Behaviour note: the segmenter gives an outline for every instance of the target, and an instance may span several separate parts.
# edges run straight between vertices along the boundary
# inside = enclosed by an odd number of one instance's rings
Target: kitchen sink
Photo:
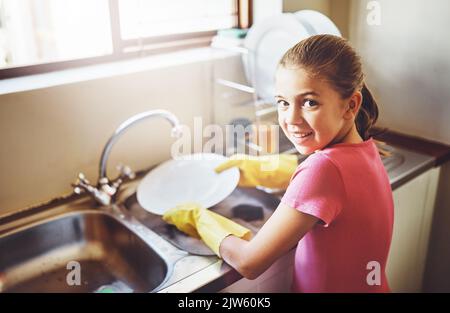
[[[66,213],[61,216],[25,226],[0,236],[0,291],[7,292],[97,292],[148,292],[155,291],[166,279],[170,271],[169,263],[145,240],[123,222],[114,216],[98,210],[86,210],[88,211]],[[76,281],[77,273],[80,279]]]

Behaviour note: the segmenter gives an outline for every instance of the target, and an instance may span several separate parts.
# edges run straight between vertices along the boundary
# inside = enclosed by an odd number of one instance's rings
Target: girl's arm
[[[220,253],[223,259],[247,279],[255,279],[267,269],[280,257],[293,248],[306,233],[313,228],[319,219],[311,215],[303,213],[295,209],[281,203],[269,219],[251,241],[246,241],[234,236],[227,236],[221,243],[220,248]]]

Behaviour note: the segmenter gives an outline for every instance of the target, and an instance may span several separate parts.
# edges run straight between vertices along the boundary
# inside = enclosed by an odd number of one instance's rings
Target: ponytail
[[[356,118],[356,123],[357,131],[364,141],[371,137],[370,131],[372,127],[376,122],[378,118],[378,108],[377,104],[370,91],[367,87],[365,82],[361,90],[362,96],[362,102],[361,107]]]

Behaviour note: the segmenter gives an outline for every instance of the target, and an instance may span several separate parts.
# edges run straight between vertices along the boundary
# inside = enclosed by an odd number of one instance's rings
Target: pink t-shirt
[[[390,292],[385,273],[386,262],[391,241],[393,224],[393,199],[389,180],[373,139],[356,144],[337,144],[314,153],[298,166],[282,199],[282,203],[320,219],[319,223],[300,240],[296,250],[293,288],[295,292]]]

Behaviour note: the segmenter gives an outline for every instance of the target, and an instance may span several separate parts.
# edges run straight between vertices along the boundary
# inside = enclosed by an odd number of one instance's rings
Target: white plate
[[[247,34],[243,45],[248,49],[249,53],[243,56],[243,60],[245,73],[250,84],[254,87],[259,98],[269,100],[273,100],[274,94],[274,78],[277,66],[280,59],[287,50],[303,39],[309,36],[308,32],[295,16],[291,13],[283,13],[283,14],[272,16],[254,24],[250,29]]]
[[[294,13],[296,17],[302,24],[307,30],[310,36],[314,35],[323,34],[328,34],[335,35],[340,37],[342,36],[340,32],[334,23],[325,15],[317,11],[311,10],[301,10]]]
[[[146,175],[139,185],[137,191],[137,199],[140,205],[146,210],[155,214],[162,215],[169,209],[183,203],[192,202],[198,203],[205,208],[209,208],[220,202],[233,192],[238,183],[240,175],[238,168],[233,168],[226,170],[218,175],[213,169],[228,159],[222,155],[207,153],[186,156],[179,160],[170,160],[163,163],[154,169]]]

